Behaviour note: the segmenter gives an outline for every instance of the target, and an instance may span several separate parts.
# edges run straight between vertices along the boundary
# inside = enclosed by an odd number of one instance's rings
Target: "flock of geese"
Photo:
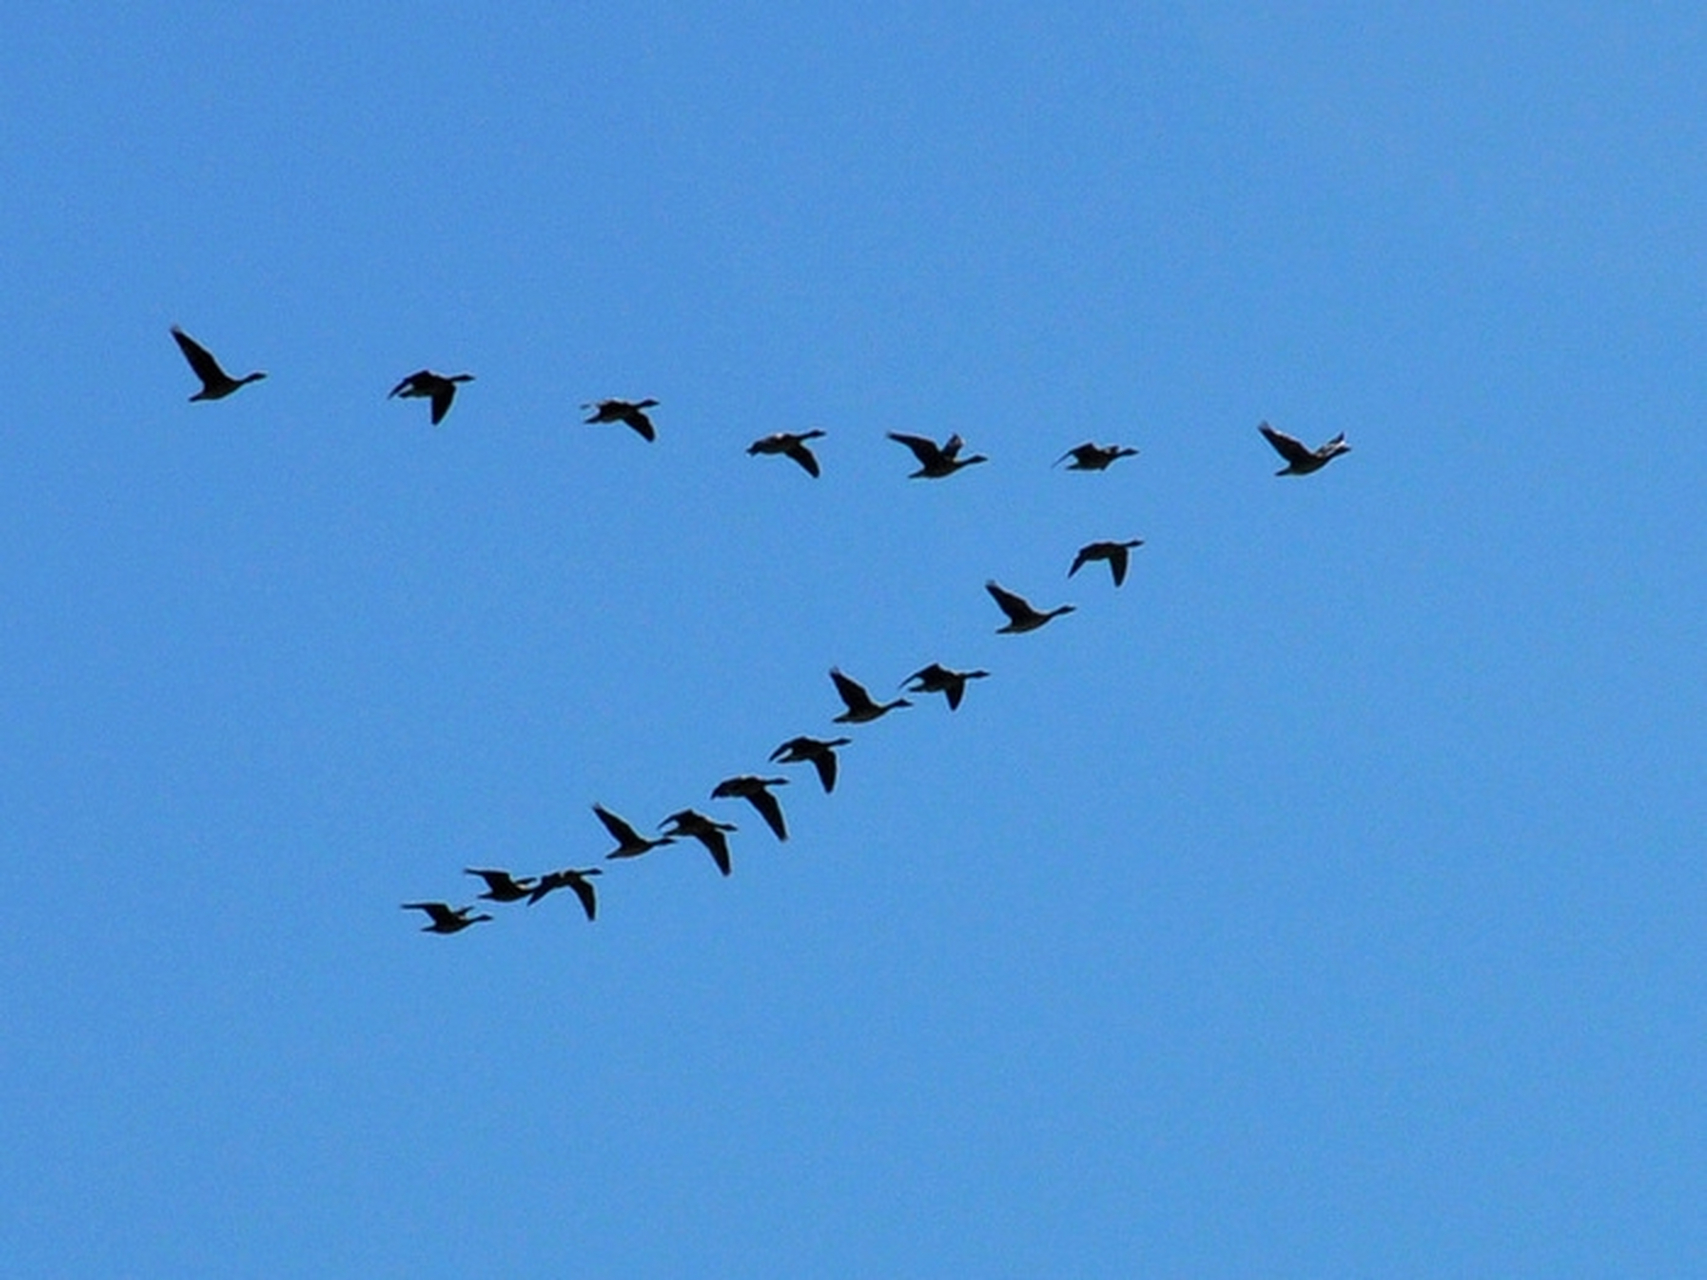
[[[695,841],[704,847],[722,876],[733,872],[727,835],[738,828],[688,807],[666,816],[656,837],[644,836],[622,816],[596,803],[593,812],[615,843],[605,860],[631,859],[678,841]],[[469,867],[464,872],[485,882],[480,901],[531,906],[561,888],[573,892],[589,922],[597,917],[597,896],[593,880],[604,872],[597,866],[565,868],[517,878],[508,869]],[[723,780],[710,790],[712,799],[746,800],[779,842],[788,840],[787,822],[773,788],[789,784],[789,778],[741,774]],[[957,433],[941,444],[925,437],[889,431],[888,438],[908,448],[918,463],[910,478],[944,479],[964,468],[989,461],[984,454],[963,454],[964,442]],[[267,376],[263,371],[232,378],[206,348],[175,326],[170,331],[202,387],[190,400],[219,400]],[[768,758],[772,764],[811,764],[824,793],[832,793],[837,781],[838,749],[851,744],[852,738],[797,736],[781,744]],[[1314,449],[1263,422],[1257,428],[1286,464],[1276,475],[1310,475],[1350,449],[1342,433]],[[427,399],[433,425],[441,423],[452,407],[459,386],[473,380],[472,374],[443,375],[424,369],[402,378],[386,397]],[[835,667],[828,673],[846,710],[832,718],[834,724],[863,725],[913,703],[905,696],[879,702],[862,684]],[[991,579],[985,588],[1005,618],[998,634],[1034,632],[1076,608],[1069,603],[1042,610]],[[970,681],[990,676],[985,670],[957,671],[934,662],[902,680],[903,692],[918,695],[942,694],[951,712],[959,708]],[[656,428],[647,411],[660,403],[650,398],[634,401],[608,399],[586,404],[587,424],[624,424],[648,442],[656,441]],[[808,443],[827,434],[817,429],[768,435],[748,445],[747,454],[787,457],[816,479],[821,467]],[[495,917],[470,905],[455,908],[445,901],[416,901],[401,907],[426,913],[425,933],[453,934]],[[1131,550],[1142,545],[1142,539],[1091,542],[1079,549],[1066,576],[1097,560],[1107,564],[1117,589],[1126,580]],[[1068,450],[1054,464],[1068,463],[1068,470],[1100,472],[1139,450],[1123,445],[1087,442]]]

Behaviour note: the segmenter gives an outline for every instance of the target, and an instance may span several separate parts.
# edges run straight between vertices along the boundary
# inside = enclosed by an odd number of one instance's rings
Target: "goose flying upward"
[[[837,780],[838,764],[836,748],[851,744],[851,739],[844,737],[822,740],[806,736],[799,736],[782,743],[769,757],[770,762],[791,763],[811,763],[817,772],[823,791],[827,794],[833,792]]]
[[[909,685],[908,691],[921,694],[941,693],[945,695],[950,711],[957,709],[963,697],[967,682],[972,679],[988,677],[989,672],[981,670],[962,672],[949,669],[936,662],[910,675],[903,683]]]
[[[742,775],[721,781],[711,792],[712,798],[746,798],[757,811],[780,841],[788,841],[788,836],[784,816],[777,798],[771,794],[768,788],[788,784],[788,778],[765,778],[749,775]]]
[[[1047,611],[1039,611],[1023,598],[1003,588],[993,580],[986,582],[986,590],[1009,619],[1008,623],[998,629],[998,634],[1014,634],[1032,631],[1043,626],[1055,617],[1074,611],[1075,605],[1065,604]]]
[[[1087,544],[1078,551],[1067,576],[1072,577],[1086,563],[1096,560],[1106,561],[1109,565],[1115,587],[1123,585],[1127,571],[1129,559],[1129,549],[1143,545],[1142,538],[1126,541],[1100,541]]]
[[[580,407],[593,411],[591,416],[584,420],[587,424],[622,423],[628,426],[649,442],[654,442],[656,438],[655,427],[645,411],[661,403],[655,399],[648,398],[637,402],[615,399],[610,399],[584,404]]]
[[[607,859],[628,858],[640,856],[655,848],[672,843],[675,838],[671,835],[651,840],[642,837],[625,820],[598,804],[593,804],[593,811],[619,846],[607,855]]]
[[[1135,448],[1114,445],[1100,446],[1092,442],[1086,442],[1064,453],[1053,465],[1057,466],[1069,458],[1075,459],[1067,469],[1086,471],[1103,471],[1120,458],[1137,455],[1139,451]]]
[[[724,833],[738,829],[734,824],[720,823],[692,809],[684,809],[667,817],[664,821],[675,825],[669,835],[696,839],[702,843],[713,859],[722,875],[729,876],[732,870],[727,842]]]
[[[911,702],[903,697],[884,703],[877,703],[862,685],[844,674],[837,668],[832,668],[830,674],[839,694],[847,709],[844,713],[833,718],[834,722],[860,724],[874,721],[894,709],[912,706]]]
[[[1259,424],[1259,431],[1288,464],[1275,475],[1307,475],[1320,469],[1338,455],[1350,451],[1343,432],[1312,450],[1301,441],[1274,429],[1266,421]]]
[[[909,448],[920,464],[920,469],[910,474],[910,478],[944,478],[967,466],[989,461],[984,455],[978,454],[963,458],[959,456],[964,444],[963,438],[956,433],[940,446],[928,438],[889,431],[888,438]]]
[[[190,401],[216,400],[228,396],[245,384],[267,378],[267,373],[257,371],[240,378],[233,378],[224,371],[212,354],[177,326],[173,326],[170,331],[190,367],[203,384],[201,390],[189,397]]]
[[[431,403],[431,422],[435,425],[440,424],[450,409],[455,396],[458,384],[474,380],[473,375],[467,373],[445,376],[423,369],[405,377],[389,392],[387,398],[429,398]]]
[[[469,913],[473,911],[473,905],[455,909],[443,902],[415,902],[402,904],[402,909],[416,909],[426,912],[431,922],[423,927],[422,931],[444,934],[454,934],[478,922],[494,920],[494,916],[484,913],[470,917]]]
[[[790,458],[814,478],[820,477],[820,469],[817,459],[804,442],[827,435],[823,430],[814,429],[800,433],[778,432],[755,441],[746,450],[749,456],[766,455],[781,455]]]

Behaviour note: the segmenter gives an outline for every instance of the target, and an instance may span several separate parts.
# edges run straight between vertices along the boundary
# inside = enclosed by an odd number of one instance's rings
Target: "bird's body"
[[[710,854],[722,875],[730,876],[732,869],[725,833],[738,829],[734,824],[720,823],[692,809],[685,809],[668,816],[664,822],[675,824],[670,836],[692,838],[701,842]]]
[[[998,634],[1014,634],[1032,631],[1043,626],[1055,617],[1074,611],[1075,605],[1065,604],[1047,611],[1039,611],[1023,598],[999,586],[993,579],[986,582],[986,590],[1009,619],[1008,623],[998,629]]]
[[[428,398],[431,403],[431,422],[435,425],[441,423],[452,405],[458,384],[474,380],[473,375],[465,373],[447,376],[423,369],[405,377],[389,392],[387,398]]]
[[[1351,451],[1343,432],[1312,450],[1301,441],[1274,429],[1266,422],[1261,422],[1258,429],[1288,465],[1274,474],[1279,475],[1307,475],[1319,470],[1339,454]]]
[[[950,710],[957,709],[963,697],[967,682],[972,679],[988,677],[989,673],[982,669],[963,672],[950,669],[935,662],[909,676],[904,683],[910,686],[908,691],[921,694],[941,693],[945,695]]]
[[[780,841],[786,841],[788,837],[784,816],[777,799],[769,791],[769,787],[789,784],[787,778],[766,778],[749,775],[742,775],[721,781],[711,792],[712,798],[745,798],[757,811]]]
[[[402,904],[403,909],[414,909],[424,911],[430,918],[430,923],[424,926],[422,931],[444,934],[454,934],[476,923],[495,919],[491,915],[484,913],[471,916],[473,906],[453,909],[445,902],[414,902]]]
[[[1079,549],[1067,576],[1071,577],[1086,563],[1096,560],[1106,561],[1109,565],[1115,586],[1119,588],[1123,583],[1128,569],[1129,549],[1143,545],[1142,538],[1126,541],[1100,541],[1087,544]]]
[[[928,438],[889,431],[888,438],[909,448],[920,464],[919,470],[909,474],[911,478],[944,478],[967,466],[989,461],[984,455],[977,454],[966,457],[959,456],[965,441],[956,433],[940,446]]]
[[[593,921],[596,916],[596,894],[589,877],[601,875],[602,871],[597,868],[580,869],[566,868],[560,871],[547,872],[528,896],[528,905],[532,905],[548,894],[560,888],[570,888],[578,899],[588,920]]]
[[[227,374],[208,350],[191,338],[176,325],[170,331],[190,367],[203,384],[201,390],[189,397],[190,401],[217,400],[228,396],[245,384],[263,379],[268,375],[263,372],[253,372],[241,378],[234,378]]]
[[[831,668],[830,675],[846,708],[844,713],[833,718],[836,723],[862,724],[874,721],[892,710],[913,705],[906,698],[899,698],[886,703],[877,703],[863,686],[836,668]]]
[[[1103,471],[1120,458],[1137,455],[1139,451],[1135,448],[1116,445],[1101,446],[1090,441],[1065,452],[1053,465],[1058,465],[1069,458],[1074,459],[1067,469],[1086,471]]]
[[[762,438],[749,445],[746,451],[750,456],[765,455],[779,455],[789,457],[814,478],[820,477],[820,468],[816,458],[805,442],[827,435],[823,430],[815,429],[800,433],[780,432]]]
[[[609,399],[581,405],[583,409],[592,410],[592,415],[583,421],[589,424],[621,423],[628,426],[650,443],[656,440],[655,426],[645,411],[660,404],[656,399],[647,398],[637,402],[615,399]]]
[[[836,783],[838,768],[836,748],[851,744],[851,739],[844,737],[822,740],[806,736],[799,736],[782,743],[769,757],[770,762],[791,763],[811,763],[817,772],[823,791],[827,794],[833,792]]]
[[[647,839],[639,835],[632,826],[620,817],[598,804],[593,804],[593,811],[609,833],[618,843],[618,847],[606,855],[607,859],[628,858],[640,856],[657,847],[673,843],[674,837],[669,835],[656,839]]]
[[[507,870],[465,868],[465,873],[483,878],[487,885],[487,891],[477,897],[501,903],[509,903],[528,897],[534,886],[534,880],[531,876],[517,881]]]

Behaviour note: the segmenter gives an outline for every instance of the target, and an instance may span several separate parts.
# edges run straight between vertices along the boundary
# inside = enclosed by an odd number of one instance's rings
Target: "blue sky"
[[[1703,646],[1704,17],[1689,5],[1447,9],[971,6],[338,7],[185,6],[16,14],[0,51],[5,428],[0,431],[0,850],[0,1255],[13,1275],[1681,1275],[1707,1255]],[[740,824],[728,881],[694,848],[608,865],[594,926],[562,895],[450,939],[421,934],[404,900],[474,900],[463,866],[590,866],[607,847],[595,800],[646,828],[689,804]],[[834,664],[884,695],[928,661],[991,670],[952,715],[937,697],[852,733],[834,796],[789,768],[787,846],[709,788],[797,734],[832,732]],[[963,436],[992,462],[939,483],[915,482],[887,431]],[[1316,443],[1345,430],[1354,451],[1310,478],[1277,480],[1259,419]],[[205,405],[167,333],[176,322],[260,384]],[[385,391],[419,367],[474,374],[443,426]],[[1075,613],[1030,636],[997,636],[988,578]],[[658,443],[579,421],[584,400],[657,396]],[[820,426],[823,478],[742,451],[760,434]],[[1144,537],[1126,586],[1065,570],[1084,541]],[[1049,466],[1086,438],[1142,449],[1101,476]]]

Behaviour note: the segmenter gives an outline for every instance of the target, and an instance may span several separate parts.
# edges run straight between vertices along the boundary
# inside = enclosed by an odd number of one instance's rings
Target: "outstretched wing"
[[[888,432],[888,438],[909,448],[922,466],[929,466],[938,461],[943,455],[943,451],[931,439],[895,432]]]
[[[174,325],[170,331],[195,375],[205,383],[216,384],[230,379],[210,352]]]
[[[1296,465],[1304,464],[1315,460],[1315,453],[1297,439],[1280,432],[1263,422],[1259,424],[1259,430],[1281,457],[1290,464]]]
[[[993,579],[986,583],[986,590],[1011,621],[1016,623],[1021,622],[1033,616],[1036,612],[1023,598],[1000,587]]]

